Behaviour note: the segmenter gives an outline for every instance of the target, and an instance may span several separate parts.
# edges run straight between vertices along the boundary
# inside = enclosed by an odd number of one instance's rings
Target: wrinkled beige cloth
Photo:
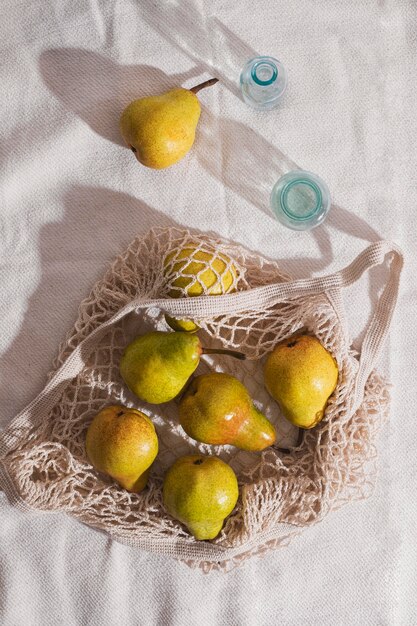
[[[284,271],[298,277],[327,273],[346,264],[370,241],[385,237],[396,241],[407,255],[400,301],[382,364],[393,383],[391,421],[380,438],[380,479],[372,499],[347,507],[296,539],[290,547],[228,574],[202,575],[174,562],[124,547],[62,515],[21,514],[0,495],[0,616],[3,624],[180,624],[187,623],[230,624],[411,624],[415,622],[415,508],[416,446],[414,408],[416,401],[415,273],[417,218],[412,204],[416,194],[415,43],[416,6],[414,2],[323,2],[234,4],[180,1],[157,6],[152,2],[15,2],[4,0],[1,7],[0,70],[2,89],[1,190],[1,423],[2,427],[41,390],[59,342],[75,318],[77,306],[109,261],[137,234],[153,226],[180,224],[216,232],[280,261]],[[204,107],[194,152],[174,168],[159,173],[140,168],[119,142],[117,115],[129,99],[180,83],[189,86],[215,73],[222,83],[200,94]],[[328,182],[335,204],[325,225],[308,234],[283,230],[267,209],[269,192],[278,175],[292,167],[292,161],[321,175]],[[269,114],[252,111],[239,99],[236,84],[241,65],[253,52],[277,55],[289,70],[289,89],[281,108]],[[362,296],[348,298],[349,316],[358,347],[364,322],[384,276],[378,269],[363,283]]]

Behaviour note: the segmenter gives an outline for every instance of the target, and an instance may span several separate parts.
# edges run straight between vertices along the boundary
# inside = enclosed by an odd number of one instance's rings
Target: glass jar
[[[308,230],[316,227],[324,222],[331,205],[331,199],[329,190],[325,182],[313,173],[301,170],[294,170],[281,177],[274,186],[271,193],[271,207],[278,220],[285,226],[294,230]]]
[[[287,84],[287,75],[284,67],[276,58],[265,56],[260,56],[255,58],[248,60],[242,70],[240,78],[240,83],[243,99],[249,105],[257,109],[268,110],[277,106],[281,97],[285,91]]]

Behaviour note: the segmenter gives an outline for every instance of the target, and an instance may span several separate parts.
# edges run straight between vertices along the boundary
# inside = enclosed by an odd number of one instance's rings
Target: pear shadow
[[[205,71],[216,76],[228,90],[241,99],[240,89],[238,84],[241,70],[245,62],[250,58],[257,56],[257,52],[231,31],[216,17],[204,18],[195,3],[186,0],[164,3],[160,13],[155,5],[149,5],[142,3],[139,9],[145,22],[164,38],[169,43],[174,46]]]
[[[201,75],[203,69],[196,67],[186,72],[169,76],[160,69],[149,65],[120,65],[109,58],[89,50],[78,48],[47,49],[40,55],[39,66],[42,79],[50,91],[62,102],[65,107],[83,120],[94,132],[118,145],[124,145],[119,132],[119,119],[123,110],[132,100],[142,97],[157,94],[171,88],[180,86],[186,81]]]

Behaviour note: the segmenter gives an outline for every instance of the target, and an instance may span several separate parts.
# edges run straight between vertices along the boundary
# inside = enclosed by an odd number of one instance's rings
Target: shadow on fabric
[[[132,100],[168,90],[181,85],[189,79],[201,75],[203,69],[196,67],[189,71],[169,76],[154,66],[142,65],[123,66],[104,56],[95,52],[78,48],[63,48],[61,49],[49,49],[42,53],[39,60],[40,73],[45,84],[67,109],[79,116],[93,131],[115,144],[124,145],[119,130],[119,119],[123,110]]]
[[[144,20],[170,44],[179,50],[206,72],[214,74],[230,92],[240,98],[239,78],[241,69],[247,59],[257,56],[257,52],[236,35],[216,17],[203,17],[197,5],[189,0],[183,0],[157,5],[153,4],[141,3],[139,9]]]
[[[113,191],[109,189],[78,185],[68,188],[63,194],[65,213],[62,221],[42,226],[37,246],[41,263],[40,284],[28,301],[26,313],[18,334],[0,360],[1,382],[3,397],[7,397],[9,389],[15,389],[16,381],[25,380],[17,407],[19,411],[44,387],[46,374],[51,367],[51,359],[57,352],[58,346],[76,318],[79,302],[87,296],[96,280],[102,275],[113,258],[127,247],[133,237],[146,232],[156,226],[181,226],[167,216],[128,194]],[[14,416],[6,414],[4,424]],[[120,227],[120,224],[129,224],[129,227]]]

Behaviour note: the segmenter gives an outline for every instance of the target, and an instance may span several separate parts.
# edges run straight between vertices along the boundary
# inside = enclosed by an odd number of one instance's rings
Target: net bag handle
[[[277,283],[231,294],[209,298],[205,296],[180,299],[151,299],[144,297],[135,299],[127,304],[111,318],[92,331],[73,351],[53,376],[43,390],[12,422],[14,427],[29,422],[52,409],[71,380],[81,372],[90,353],[112,325],[131,312],[145,309],[150,306],[159,308],[165,312],[175,316],[189,316],[203,319],[250,310],[262,310],[275,304],[283,299],[311,294],[317,294],[351,285],[359,279],[365,271],[384,262],[386,257],[390,256],[390,266],[389,277],[367,329],[362,346],[356,383],[356,401],[359,402],[367,379],[379,355],[388,330],[397,299],[400,275],[403,263],[402,253],[396,245],[388,241],[379,241],[367,247],[353,262],[343,269],[328,276]],[[0,456],[6,453],[8,448],[14,443],[13,429],[9,428],[0,439]]]
[[[182,300],[169,300],[159,306],[172,315],[189,315],[196,318],[200,315],[205,318],[247,310],[264,309],[284,299],[299,296],[316,294],[340,290],[353,284],[367,271],[373,267],[383,264],[388,257],[389,268],[388,279],[379,298],[372,317],[366,329],[361,349],[356,384],[358,399],[361,395],[367,380],[378,359],[389,328],[397,300],[401,273],[403,265],[403,256],[401,250],[392,241],[380,240],[368,246],[348,266],[334,273],[309,279],[303,279],[273,284],[215,298],[200,297]]]

